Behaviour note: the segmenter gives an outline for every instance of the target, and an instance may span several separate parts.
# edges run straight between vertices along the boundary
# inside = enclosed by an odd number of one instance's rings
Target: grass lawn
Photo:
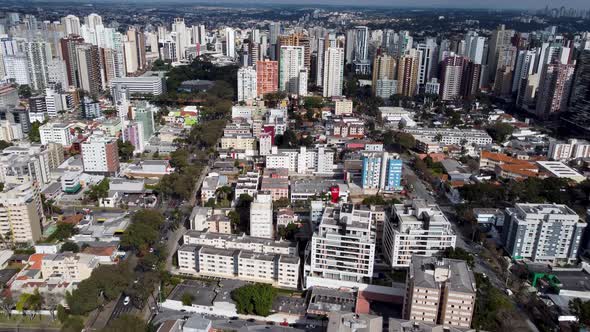
[[[58,320],[52,320],[50,316],[37,315],[33,320],[28,316],[24,316],[20,314],[14,314],[9,318],[7,315],[3,314],[0,317],[0,326],[6,327],[7,326],[13,327],[17,326],[24,327],[40,327],[59,328],[60,324]]]

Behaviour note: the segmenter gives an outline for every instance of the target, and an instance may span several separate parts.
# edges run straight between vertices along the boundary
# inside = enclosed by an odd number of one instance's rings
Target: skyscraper
[[[279,89],[290,94],[300,94],[300,81],[307,81],[307,77],[301,77],[299,76],[305,73],[301,70],[305,70],[304,59],[304,47],[300,46],[280,46],[279,81]]]
[[[420,66],[418,74],[418,84],[422,86],[433,77],[438,75],[432,70],[436,68],[435,64],[437,60],[436,59],[437,45],[435,40],[431,38],[427,38],[425,43],[421,43],[417,45],[417,49],[420,53]]]
[[[580,53],[580,55],[576,63],[575,75],[571,92],[571,97],[568,110],[573,113],[584,113],[586,117],[590,120],[590,49],[586,49]]]
[[[329,47],[325,53],[325,57],[323,81],[323,97],[341,96],[343,87],[344,59],[344,49],[337,47]]]
[[[376,189],[390,192],[402,189],[401,181],[402,175],[402,160],[396,155],[391,155],[386,152],[374,153],[367,154],[362,157],[362,189]]]
[[[225,51],[225,55],[229,57],[234,58],[236,54],[235,53],[235,30],[229,27],[226,27],[224,32],[225,34],[225,42],[226,46]]]
[[[542,118],[546,118],[555,113],[562,112],[567,109],[567,99],[570,93],[575,66],[570,64],[566,64],[552,63],[554,64],[545,65],[541,74],[537,96],[537,102],[535,112],[536,115]]]
[[[396,68],[397,62],[395,58],[387,54],[380,54],[375,57],[373,62],[373,66],[372,83],[373,94],[376,95],[376,91],[379,81],[393,81],[395,78]],[[381,96],[379,97],[385,98],[385,96]]]
[[[399,59],[398,68],[398,84],[397,93],[406,96],[415,96],[417,89],[417,83],[419,67],[419,60],[418,53],[416,49],[411,49],[404,55]]]
[[[256,70],[252,67],[243,67],[238,70],[237,74],[237,78],[238,94],[237,92],[238,101],[244,101],[249,99],[253,99],[257,97],[257,75]]]
[[[279,75],[278,62],[274,61],[265,60],[256,62],[256,80],[257,86],[256,90],[259,97],[263,97],[265,94],[278,91],[278,79]]]
[[[309,36],[308,36],[303,33],[294,33],[287,36],[279,36],[279,47],[286,46],[296,46],[303,47],[304,66],[309,71],[307,72],[311,71],[311,45]]]
[[[68,15],[68,16],[61,18],[61,22],[65,29],[66,36],[73,35],[80,35],[80,22],[79,18],[73,15]]]
[[[50,44],[42,41],[32,41],[23,43],[23,50],[27,60],[29,76],[31,83],[31,88],[34,90],[44,90],[48,82],[48,61],[52,59]]]
[[[90,44],[82,44],[76,46],[76,53],[78,65],[79,86],[78,87],[84,90],[93,96],[98,96],[102,88],[101,62],[99,49],[97,46]]]
[[[85,42],[82,37],[76,36],[70,36],[61,39],[60,42],[61,46],[62,58],[64,59],[66,66],[68,80],[69,86],[79,86],[78,69],[78,64],[76,50],[76,46]]]
[[[445,58],[442,63],[441,74],[441,99],[446,101],[455,99],[457,97],[461,96],[461,87],[463,75],[467,62],[465,58],[452,53],[451,55]]]
[[[176,40],[175,38],[176,54],[178,60],[183,60],[187,57],[185,52],[188,45],[187,40],[188,40],[188,36],[184,18],[175,18],[172,26],[172,30],[175,34]]]
[[[488,64],[490,73],[496,73],[499,53],[502,49],[511,45],[511,39],[515,32],[514,30],[509,30],[505,29],[505,25],[502,24],[493,32],[490,40],[488,52]]]

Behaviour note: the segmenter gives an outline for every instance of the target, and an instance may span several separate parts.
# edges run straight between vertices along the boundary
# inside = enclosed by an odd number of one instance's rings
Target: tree
[[[118,151],[120,159],[125,162],[130,160],[133,156],[133,151],[134,153],[135,148],[131,142],[127,141],[123,142],[120,138],[119,140],[117,140]]]
[[[149,248],[151,246],[157,242],[159,238],[159,230],[165,219],[163,215],[158,211],[154,210],[145,209],[137,212],[132,217],[130,226],[127,229],[121,238],[121,246],[132,249],[139,253],[145,253]]]
[[[415,140],[413,136],[413,135],[406,133],[402,132],[398,132],[395,136],[395,139],[398,145],[406,149],[411,149],[415,147]]]
[[[191,306],[194,299],[194,297],[192,294],[188,293],[184,293],[181,298],[182,304],[185,306]]]
[[[34,121],[31,125],[29,129],[28,137],[30,141],[35,143],[39,143],[41,142],[40,137],[40,133],[39,129],[42,124],[38,121]]]
[[[1,298],[0,299],[0,308],[5,312],[8,317],[11,317],[11,312],[15,305],[14,300],[12,297],[11,293],[9,292],[4,291]]]
[[[19,300],[16,304],[16,309],[22,312],[29,311],[31,314],[31,318],[34,318],[38,311],[42,308],[44,300],[39,291],[37,287],[32,294],[28,293],[24,293],[20,296]]]
[[[146,332],[146,325],[144,321],[137,316],[128,314],[124,314],[112,321],[101,331],[106,332]]]
[[[273,202],[273,206],[275,209],[279,209],[288,207],[290,205],[290,201],[288,198],[284,197],[281,198]]]
[[[98,202],[100,198],[104,198],[108,196],[109,186],[109,179],[105,177],[102,181],[97,184],[90,187],[84,194],[85,199],[90,200],[88,201]]]
[[[242,314],[254,314],[262,316],[268,316],[272,308],[272,304],[278,292],[271,286],[267,284],[249,284],[236,289],[232,293],[232,298],[236,303],[238,312]]]
[[[80,250],[80,248],[76,243],[67,241],[63,244],[61,248],[61,252],[69,252],[78,253]]]
[[[30,86],[28,85],[19,85],[18,88],[18,93],[19,97],[24,98],[30,98],[32,95],[32,90]]]
[[[278,233],[281,238],[284,239],[291,241],[295,241],[295,236],[299,229],[298,225],[294,223],[290,223],[286,226],[282,226],[282,225],[278,227]]]
[[[492,137],[494,141],[499,142],[503,142],[513,134],[514,128],[510,125],[505,123],[497,122],[491,126],[490,125],[487,129],[488,134]]]
[[[13,145],[13,144],[4,140],[0,140],[0,150],[4,150],[4,149]]]
[[[57,317],[58,319],[62,324],[66,322],[66,321],[69,317],[69,314],[67,310],[63,305],[59,304],[57,307]]]
[[[60,331],[63,332],[79,332],[83,330],[84,328],[84,322],[82,318],[78,316],[69,316],[63,323]]]
[[[456,247],[458,248],[448,247],[443,252],[443,257],[447,258],[454,259],[464,260],[470,268],[473,268],[475,264],[474,258],[472,254],[462,248]]]
[[[71,237],[76,234],[77,234],[77,228],[73,224],[58,222],[56,228],[52,234],[46,239],[48,243],[49,242],[63,241]]]
[[[574,315],[578,318],[580,323],[584,324],[586,326],[590,326],[590,301],[584,301],[579,298],[575,298],[569,301],[569,308]]]
[[[305,97],[303,101],[304,105],[304,107],[308,110],[319,109],[323,107],[324,107],[323,98],[318,96],[308,96],[310,97]]]

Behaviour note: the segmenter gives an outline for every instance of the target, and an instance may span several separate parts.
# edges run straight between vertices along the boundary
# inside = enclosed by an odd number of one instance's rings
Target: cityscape
[[[215,331],[350,332],[587,331],[590,327],[590,206],[590,6],[577,1],[504,3],[427,1],[419,4],[338,1],[290,3],[274,0],[258,2],[109,1],[104,2],[7,0],[0,5],[0,331],[203,332]]]

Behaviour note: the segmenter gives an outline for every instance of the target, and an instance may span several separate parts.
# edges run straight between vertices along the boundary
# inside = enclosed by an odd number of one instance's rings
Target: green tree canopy
[[[253,314],[263,316],[268,316],[271,312],[273,302],[278,292],[271,286],[267,284],[249,284],[236,289],[232,293],[232,297],[236,303],[238,312],[242,314]]]
[[[101,332],[145,332],[147,327],[145,322],[137,316],[129,314],[124,314],[116,319],[111,321]]]
[[[487,130],[488,134],[492,137],[493,140],[500,143],[503,142],[513,134],[514,128],[509,124],[498,122],[496,122],[496,123],[488,127]]]
[[[131,142],[127,141],[123,142],[120,138],[119,140],[117,140],[118,151],[120,159],[125,162],[130,160],[133,156],[133,151],[134,153],[135,148]]]

